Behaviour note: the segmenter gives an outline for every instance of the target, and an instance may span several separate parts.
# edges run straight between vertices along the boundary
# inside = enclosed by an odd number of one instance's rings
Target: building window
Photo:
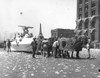
[[[82,14],[79,14],[79,19],[82,18]]]
[[[79,8],[79,13],[82,14],[82,8]]]
[[[88,5],[85,5],[85,12],[88,12]]]
[[[85,21],[85,25],[84,28],[87,29],[88,29],[89,20],[88,19]]]
[[[94,19],[91,24],[91,28],[95,28],[95,26],[96,20]]]
[[[87,36],[88,36],[88,31],[84,34]]]
[[[91,41],[95,41],[95,31],[91,33]]]
[[[79,4],[82,4],[82,0],[79,0]]]
[[[88,0],[85,0],[85,4],[89,5],[88,4]]]
[[[85,0],[85,2],[88,2],[88,0]]]
[[[82,31],[81,32],[80,30],[79,35],[82,35]]]
[[[92,0],[91,5],[91,7],[95,7],[96,5],[95,0]]]
[[[92,10],[91,13],[92,16],[95,15],[95,10]]]
[[[85,12],[85,17],[88,17],[88,12]]]
[[[80,31],[82,28],[82,21],[80,21],[78,28]]]

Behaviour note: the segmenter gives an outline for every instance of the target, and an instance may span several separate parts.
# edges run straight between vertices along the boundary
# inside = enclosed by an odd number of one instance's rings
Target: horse
[[[82,51],[82,48],[87,45],[88,41],[88,37],[86,36],[80,36],[78,37],[77,37],[73,46],[74,51],[76,51],[76,58],[81,58],[79,56],[79,52]],[[89,55],[90,55],[90,54],[89,53]]]
[[[78,36],[80,37],[67,38],[63,38],[59,39],[60,43],[60,45],[59,49],[62,51],[62,55],[66,55],[66,53],[69,58],[70,56],[69,55],[69,51],[72,52],[71,57],[72,58],[73,58],[73,54],[76,50],[76,58],[81,58],[79,56],[79,52],[82,50],[83,46],[87,44],[87,37],[85,36]]]

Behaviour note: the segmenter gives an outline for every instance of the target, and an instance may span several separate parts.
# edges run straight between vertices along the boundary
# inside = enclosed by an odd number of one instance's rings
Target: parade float
[[[16,34],[14,39],[11,43],[11,51],[19,51],[32,52],[32,48],[31,43],[33,40],[33,34],[31,33],[29,33],[29,29],[32,29],[34,27],[26,26],[18,26],[21,27],[23,29],[23,33],[18,33]]]

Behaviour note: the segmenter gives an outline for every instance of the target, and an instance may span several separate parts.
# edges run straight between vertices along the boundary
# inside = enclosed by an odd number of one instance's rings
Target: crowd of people
[[[9,38],[7,41],[4,41],[4,50],[8,49],[7,50],[7,52],[11,52],[11,42]]]
[[[76,50],[76,56],[75,58],[80,58],[79,56],[79,52],[81,51],[83,47],[87,48],[87,49],[89,56],[90,59],[90,47],[91,43],[90,38],[89,38],[85,36],[82,36],[78,37],[80,36],[76,36],[72,38],[67,38],[69,39],[65,38],[66,39],[60,38],[52,38],[46,39],[46,38],[39,40],[38,40],[35,38],[34,37],[32,43],[31,41],[32,51],[32,57],[35,58],[35,55],[40,52],[41,55],[45,57],[49,57],[52,56],[56,58],[59,57],[63,57],[74,58],[73,56],[73,55]],[[4,41],[4,50],[8,49],[6,50],[9,52],[11,52],[11,42],[9,39],[6,41]],[[71,57],[70,55],[71,52]]]
[[[32,43],[31,43],[33,51],[32,54],[33,58],[35,58],[35,54],[39,52],[41,53],[41,55],[45,56],[43,57],[48,57],[52,56],[56,58],[59,57],[63,57],[74,58],[73,55],[73,54],[76,50],[76,58],[80,58],[79,55],[80,50],[81,51],[83,47],[86,47],[89,54],[89,59],[90,57],[90,43],[91,43],[89,38],[85,36],[81,36],[83,37],[76,37],[70,38],[64,42],[60,43],[62,42],[60,42],[62,38],[54,38],[53,40],[49,39],[44,39],[39,42],[35,39],[37,38],[34,38]],[[70,51],[72,55],[70,57],[70,53],[69,55]],[[61,49],[61,47],[63,48],[65,49]],[[65,47],[66,46],[68,47]],[[39,47],[41,48],[38,48]]]

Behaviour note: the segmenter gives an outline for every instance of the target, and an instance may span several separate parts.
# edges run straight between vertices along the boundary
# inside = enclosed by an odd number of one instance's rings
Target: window
[[[87,36],[88,36],[88,31],[84,34]]]
[[[95,7],[96,5],[95,0],[92,0],[91,5],[91,7]]]
[[[85,21],[85,25],[84,28],[87,29],[88,29],[89,20],[88,19]]]
[[[95,32],[91,33],[91,41],[94,41],[95,39]]]
[[[79,13],[82,13],[82,8],[83,7],[79,8]]]
[[[79,4],[82,4],[82,0],[79,0]]]
[[[91,24],[91,28],[94,28],[95,26],[95,24],[96,20],[94,19]]]
[[[88,2],[88,0],[85,0],[85,2]]]
[[[78,29],[81,30],[82,28],[82,21],[80,21]]]
[[[88,12],[88,5],[85,5],[85,12]]]
[[[79,19],[82,18],[82,14],[79,14]]]
[[[85,12],[85,17],[88,17],[88,12]]]
[[[91,13],[92,16],[95,15],[95,10],[92,10]]]

